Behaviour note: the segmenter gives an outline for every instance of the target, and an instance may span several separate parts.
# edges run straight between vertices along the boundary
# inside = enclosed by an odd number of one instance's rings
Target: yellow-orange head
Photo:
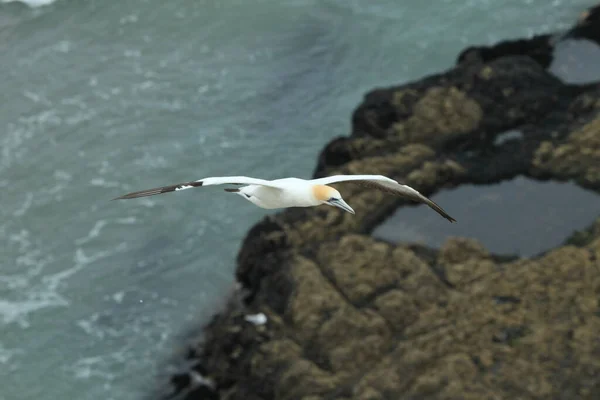
[[[340,193],[335,189],[329,186],[325,185],[312,185],[312,193],[315,199],[322,204],[326,204],[332,206],[337,207],[343,210],[354,214],[354,210],[343,200]]]
[[[325,185],[313,185],[312,189],[313,195],[315,199],[321,202],[327,202],[333,198],[341,198],[340,193],[335,189],[329,186]]]

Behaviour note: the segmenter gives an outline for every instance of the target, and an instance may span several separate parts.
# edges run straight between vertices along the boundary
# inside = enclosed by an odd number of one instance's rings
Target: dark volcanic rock
[[[286,210],[257,224],[249,233],[238,256],[237,278],[244,288],[243,303],[236,303],[212,320],[197,354],[222,399],[357,399],[600,399],[600,219],[585,231],[574,234],[565,245],[534,258],[518,259],[493,255],[472,239],[453,238],[438,249],[377,241],[367,234],[405,201],[360,187],[340,185],[356,212],[355,216],[327,207]],[[600,88],[596,85],[566,85],[547,70],[551,57],[549,35],[528,40],[514,41],[487,48],[472,48],[462,54],[455,68],[414,83],[372,91],[354,113],[352,136],[333,140],[321,153],[315,176],[343,173],[383,174],[410,185],[425,194],[465,183],[490,183],[522,176],[544,180],[572,180],[583,187],[600,192]],[[188,393],[186,399],[205,399],[206,387]],[[494,139],[513,129],[523,134],[500,142]],[[597,27],[598,21],[590,19],[587,23]],[[259,312],[267,321],[260,324]]]
[[[530,39],[523,39],[503,42],[493,47],[483,46],[476,46],[470,47],[462,51],[457,60],[457,64],[468,62],[469,63],[475,62],[486,63],[502,57],[522,55],[527,55],[533,59],[543,67],[547,68],[550,64],[552,60],[553,44],[552,46],[553,35],[537,35]]]
[[[575,27],[569,32],[567,36],[573,38],[581,38],[588,39],[600,44],[600,5],[591,8],[582,13]]]

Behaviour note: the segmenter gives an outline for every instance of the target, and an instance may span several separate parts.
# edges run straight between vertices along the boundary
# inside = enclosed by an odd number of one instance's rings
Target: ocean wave
[[[37,7],[46,6],[51,4],[55,2],[57,0],[1,0],[2,3],[20,2],[28,6],[33,8]]]

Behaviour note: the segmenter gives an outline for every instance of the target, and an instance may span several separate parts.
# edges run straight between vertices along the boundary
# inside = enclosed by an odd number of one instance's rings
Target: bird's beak
[[[337,207],[346,211],[352,214],[355,214],[355,212],[344,200],[340,199],[336,199],[329,201],[328,204]]]

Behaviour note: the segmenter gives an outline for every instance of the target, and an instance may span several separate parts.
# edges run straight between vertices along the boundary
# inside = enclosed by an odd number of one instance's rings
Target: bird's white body
[[[308,207],[320,205],[322,203],[315,197],[312,185],[306,180],[295,178],[286,178],[271,181],[281,188],[276,188],[259,185],[248,185],[240,188],[238,194],[257,206],[266,209],[274,209],[292,207]]]
[[[198,187],[227,184],[244,186],[233,189],[227,188],[226,191],[235,193],[259,207],[266,209],[273,209],[293,207],[310,207],[324,204],[334,206],[354,214],[354,210],[343,200],[340,193],[334,188],[327,185],[334,183],[352,182],[384,191],[391,194],[426,204],[451,222],[455,221],[438,205],[409,186],[400,184],[394,180],[380,175],[338,175],[319,179],[307,180],[293,177],[273,180],[266,180],[242,176],[214,177],[130,193],[116,199],[128,199],[148,196]]]

